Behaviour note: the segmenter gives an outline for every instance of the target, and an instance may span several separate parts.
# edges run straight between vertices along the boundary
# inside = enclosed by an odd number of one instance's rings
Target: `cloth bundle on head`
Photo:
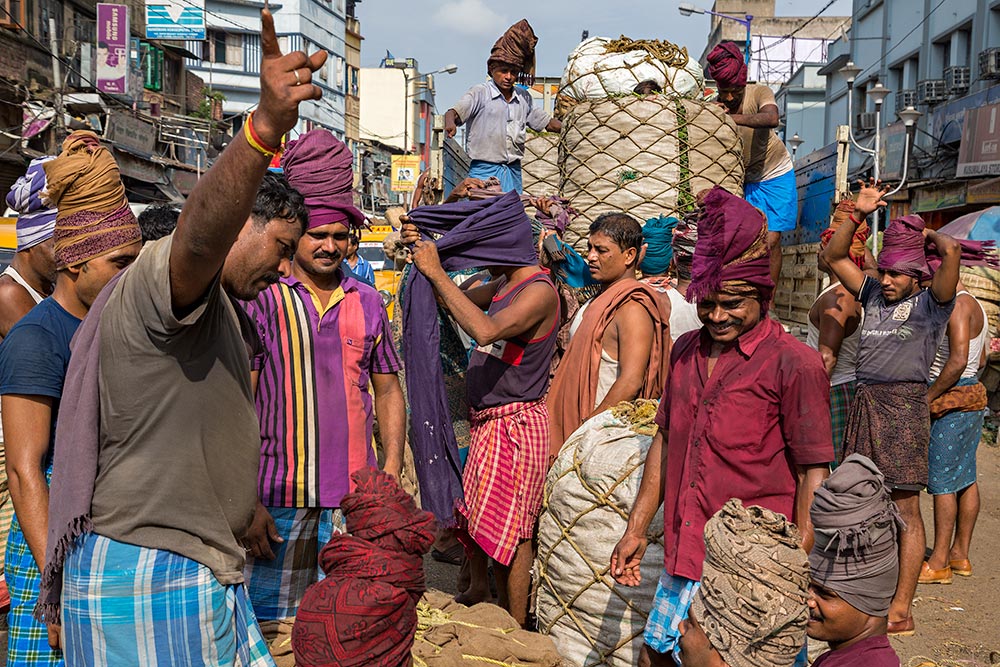
[[[413,428],[412,445],[423,505],[443,523],[454,525],[455,500],[463,498],[460,462],[445,387],[439,352],[440,332],[434,291],[429,281],[418,271],[410,271],[403,296],[403,352]],[[518,192],[512,191],[490,199],[420,207],[410,212],[409,217],[423,235],[434,237],[441,263],[446,272],[488,266],[530,266],[537,263],[537,252],[532,242],[531,225]]]
[[[57,210],[42,203],[41,193],[46,188],[46,177],[43,164],[53,159],[55,156],[45,156],[31,161],[25,174],[16,181],[7,195],[6,201],[9,207],[18,212],[15,228],[17,242],[16,251],[21,252],[52,238],[55,229]]]
[[[647,219],[642,229],[643,235],[643,241],[646,246],[645,257],[639,268],[644,275],[661,275],[666,274],[673,258],[673,232],[679,222],[677,218],[660,214],[660,217]]]
[[[518,82],[529,86],[534,84],[535,74],[535,47],[538,40],[527,20],[523,19],[507,30],[492,47],[487,63],[502,63],[518,68]]]
[[[423,555],[430,549],[437,531],[433,515],[418,509],[412,497],[403,491],[391,476],[381,471],[364,468],[352,474],[356,490],[344,496],[341,507],[346,519],[348,534],[335,534],[319,555],[326,578],[310,587],[305,593],[292,630],[292,647],[298,667],[402,667],[409,664],[417,622],[416,605],[425,590]]]
[[[41,194],[42,203],[58,210],[54,234],[57,269],[80,264],[112,251],[141,241],[141,233],[134,215],[129,207],[118,166],[109,150],[101,144],[96,134],[85,130],[76,130],[64,140],[59,156],[43,164],[47,183]]]
[[[748,71],[744,55],[738,46],[732,42],[724,42],[717,45],[707,56],[708,70],[710,77],[722,88],[735,88],[747,85]]]
[[[832,217],[829,227],[821,233],[820,238],[821,250],[826,248],[837,229],[846,222],[853,213],[855,206],[854,200],[845,197],[839,203]],[[849,256],[858,267],[863,269],[867,247],[866,244],[870,234],[870,228],[865,220],[858,227],[853,237],[849,252]]]
[[[750,296],[760,299],[763,313],[767,311],[774,287],[771,277],[766,222],[761,212],[743,199],[716,185],[702,197],[701,214],[698,221],[697,240],[692,261],[692,282],[686,293],[687,301],[696,303],[714,292],[725,292]]]
[[[898,531],[902,526],[902,521],[885,485],[883,475],[870,459],[860,454],[851,454],[816,491],[810,510],[810,516],[814,527],[815,543],[808,559],[813,580],[836,593],[855,608],[871,616],[886,617],[896,589],[898,574]]]
[[[541,223],[546,229],[556,232],[562,236],[571,221],[577,217],[578,213],[575,209],[571,207],[568,199],[558,196],[550,196],[541,198],[549,202],[549,208],[547,213],[541,209],[537,209],[535,219]]]
[[[924,237],[925,221],[918,215],[908,215],[891,221],[882,236],[882,249],[878,258],[878,269],[884,271],[892,271],[907,275],[922,281],[931,279],[940,265],[940,259],[934,244]],[[961,249],[960,263],[965,266],[1000,266],[995,247],[995,241],[973,241],[956,239]]]
[[[706,556],[701,585],[692,604],[692,610],[713,646],[730,667],[791,667],[804,644],[808,614],[807,605],[809,570],[798,529],[782,515],[757,506],[745,508],[738,499],[732,498],[705,525]]]
[[[365,216],[354,206],[353,191],[353,156],[349,148],[326,129],[315,129],[286,144],[280,163],[288,183],[303,196],[308,210],[310,229],[328,224],[341,223],[349,228],[359,229],[366,226]]]
[[[701,213],[697,209],[685,215],[684,219],[678,223],[673,233],[672,242],[674,262],[679,280],[690,280],[692,276],[692,264],[698,236],[697,220]]]

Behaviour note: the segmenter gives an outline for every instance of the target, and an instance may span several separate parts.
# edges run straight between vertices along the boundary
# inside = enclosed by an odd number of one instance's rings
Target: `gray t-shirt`
[[[929,289],[922,289],[908,298],[892,303],[886,303],[879,281],[867,275],[859,293],[859,300],[865,309],[857,360],[857,380],[862,383],[871,384],[898,382],[928,382],[931,363],[943,337],[955,303],[954,299],[940,304]]]
[[[169,260],[172,235],[148,245],[115,286],[101,318],[100,418],[101,426],[98,472],[92,506],[94,532],[121,542],[174,552],[208,566],[223,586],[242,582],[245,553],[234,535],[243,535],[254,515],[260,446],[259,427],[251,390],[247,336],[254,336],[252,323],[215,282],[195,310],[181,320],[175,317],[171,303]]]
[[[467,124],[467,144],[469,157],[474,160],[481,160],[493,163],[506,164],[521,161],[527,137],[526,127],[539,131],[543,130],[552,118],[541,109],[533,107],[532,98],[524,88],[515,86],[510,102],[506,102],[497,86],[491,81],[472,86],[452,108],[459,115],[460,124]]]

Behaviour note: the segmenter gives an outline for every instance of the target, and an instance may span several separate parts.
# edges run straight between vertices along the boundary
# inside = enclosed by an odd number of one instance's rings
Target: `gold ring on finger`
[[[295,85],[298,86],[302,84],[301,79],[298,71],[293,69],[293,73],[295,77],[296,81]]]

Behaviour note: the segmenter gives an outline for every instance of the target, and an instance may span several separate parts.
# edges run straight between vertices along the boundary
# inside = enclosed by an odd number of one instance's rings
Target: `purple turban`
[[[766,311],[775,285],[770,276],[769,252],[766,239],[767,229],[765,218],[760,211],[741,198],[730,193],[720,186],[715,186],[703,196],[697,231],[697,239],[692,260],[692,281],[686,292],[687,300],[694,303],[720,291],[758,296]]]
[[[906,275],[922,281],[929,280],[940,266],[941,261],[934,244],[923,236],[925,221],[918,215],[908,215],[891,221],[883,235],[883,246],[878,258],[878,269],[882,271],[892,271]],[[956,239],[961,249],[960,261],[963,266],[987,266],[996,267],[1000,262],[997,258],[994,241],[973,241]]]
[[[743,87],[747,85],[748,72],[744,55],[737,45],[731,42],[723,42],[716,46],[707,56],[708,70],[711,77],[720,87],[729,88]]]
[[[288,142],[282,155],[280,163],[289,184],[303,196],[309,213],[309,229],[329,224],[340,223],[350,228],[361,228],[366,226],[365,216],[353,204],[353,155],[345,144],[326,129],[316,129],[301,135],[298,139]]]
[[[26,250],[52,238],[55,229],[57,210],[42,203],[41,194],[47,183],[43,163],[52,160],[55,156],[45,156],[31,161],[25,174],[17,180],[6,197],[7,205],[19,213],[16,223],[17,253]]]

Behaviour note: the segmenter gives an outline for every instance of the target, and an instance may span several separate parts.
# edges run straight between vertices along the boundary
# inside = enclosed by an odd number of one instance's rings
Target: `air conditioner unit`
[[[948,94],[945,79],[935,79],[933,80],[925,80],[917,82],[917,100],[919,104],[933,105],[947,100]]]
[[[876,129],[876,112],[864,112],[857,114],[855,128],[860,131],[871,131]]]
[[[895,94],[895,110],[898,112],[908,107],[915,107],[917,104],[917,91],[912,89],[905,90],[901,90]]]
[[[979,52],[979,77],[985,79],[991,79],[1000,78],[1000,47],[992,47]]]
[[[966,66],[953,66],[944,69],[944,77],[949,95],[955,96],[963,94],[968,91],[970,84],[970,68]]]

